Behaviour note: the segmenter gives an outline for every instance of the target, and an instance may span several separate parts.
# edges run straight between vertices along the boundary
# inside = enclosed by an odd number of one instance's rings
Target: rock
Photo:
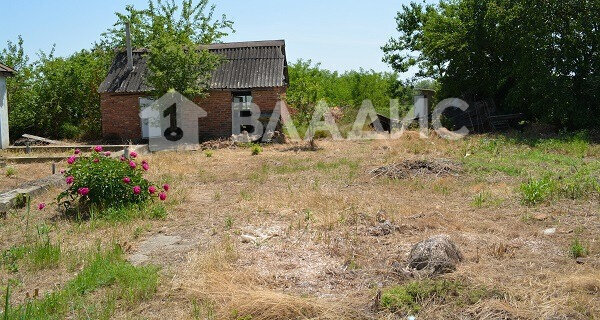
[[[421,270],[435,274],[441,274],[451,272],[455,270],[458,263],[464,259],[460,251],[447,235],[437,235],[416,244],[411,250],[408,262],[408,268],[416,270]]]
[[[545,229],[543,232],[544,235],[551,235],[555,233],[556,233],[556,228],[547,228],[549,229]]]

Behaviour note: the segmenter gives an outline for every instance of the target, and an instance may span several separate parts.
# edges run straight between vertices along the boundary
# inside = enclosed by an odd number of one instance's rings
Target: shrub
[[[102,148],[97,146],[89,156],[81,156],[77,150],[75,155],[69,157],[68,162],[70,167],[64,174],[69,188],[58,196],[57,201],[69,208],[71,201],[77,201],[84,208],[96,207],[100,209],[122,207],[144,203],[153,197],[157,197],[161,200],[165,200],[168,189],[168,185],[163,186],[162,191],[143,177],[144,172],[150,169],[147,161],[138,162],[135,158],[138,156],[133,152],[130,159],[123,157],[119,159],[111,158],[109,153],[102,153]],[[69,199],[63,202],[65,198]]]
[[[263,149],[260,145],[256,144],[253,144],[251,147],[252,156],[253,155],[259,155],[263,150]]]

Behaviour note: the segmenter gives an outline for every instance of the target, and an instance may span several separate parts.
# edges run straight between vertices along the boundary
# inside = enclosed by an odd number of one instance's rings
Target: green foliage
[[[354,117],[365,99],[371,100],[376,110],[384,114],[389,114],[390,99],[397,98],[404,100],[410,99],[408,90],[403,87],[398,79],[398,75],[394,73],[380,73],[365,70],[351,71],[341,74],[320,68],[320,64],[314,64],[310,61],[299,60],[289,65],[288,69],[290,81],[286,96],[288,104],[296,110],[295,120],[301,125],[307,124],[312,117],[317,103],[322,100],[328,103],[330,107],[340,107],[345,115],[343,121],[348,122],[354,121]]]
[[[13,167],[7,167],[5,170],[5,176],[11,178],[9,177],[14,177],[12,176],[16,175],[16,169]]]
[[[60,138],[99,138],[100,126],[100,98],[97,92],[98,87],[104,79],[110,65],[113,52],[96,48],[89,50],[82,50],[67,57],[55,57],[53,48],[50,53],[40,52],[37,61],[30,61],[29,57],[24,53],[23,40],[20,36],[15,44],[9,40],[7,45],[0,53],[0,61],[15,68],[17,72],[15,76],[7,79],[9,110],[10,137],[19,137],[24,133],[35,134],[47,137]]]
[[[49,237],[45,241],[39,242],[34,245],[29,253],[29,259],[33,270],[38,270],[55,268],[58,264],[61,256],[61,250],[60,245],[51,243]]]
[[[588,249],[584,245],[579,239],[574,239],[570,246],[569,251],[571,255],[573,258],[577,258],[584,257],[588,255]]]
[[[520,188],[522,195],[522,203],[529,205],[535,205],[544,201],[551,197],[556,191],[557,187],[556,182],[548,175],[540,179],[529,179],[529,181],[525,183],[521,184]]]
[[[59,202],[66,197],[72,199],[78,199],[86,206],[94,205],[99,209],[98,214],[103,214],[107,213],[103,209],[110,207],[116,208],[133,204],[139,204],[143,203],[151,197],[148,191],[150,184],[143,176],[143,170],[139,164],[135,162],[137,167],[132,168],[129,161],[123,161],[105,156],[97,152],[93,152],[89,156],[76,158],[74,162],[65,173],[65,177],[73,177],[73,183],[58,198]],[[82,195],[81,193],[82,188],[87,188],[90,194]],[[140,193],[136,195],[132,189],[136,186],[140,188]],[[131,181],[127,184],[123,179],[127,176]]]
[[[103,44],[111,48],[125,43],[125,24],[130,23],[132,31],[132,42],[134,46],[148,48],[148,67],[150,71],[147,81],[154,89],[154,96],[161,96],[170,90],[175,90],[191,98],[205,95],[209,85],[211,72],[217,67],[221,60],[219,56],[202,49],[199,45],[217,42],[231,31],[233,23],[223,15],[219,20],[214,18],[215,6],[209,6],[209,0],[200,0],[196,3],[192,0],[182,0],[179,5],[173,1],[149,0],[147,9],[138,10],[131,6],[126,6],[126,13],[117,13],[118,21],[113,28],[104,34]]]
[[[102,221],[115,222],[121,222],[130,221],[136,219],[147,219],[160,220],[165,218],[168,214],[165,205],[158,203],[143,203],[141,204],[133,204],[118,206],[114,206],[101,209],[94,207],[90,208],[90,216],[94,219],[98,219]]]
[[[82,311],[86,312],[86,318],[91,316],[87,312],[94,310],[92,318],[109,318],[114,310],[114,300],[124,301],[128,305],[134,305],[149,298],[156,292],[158,280],[158,269],[154,267],[134,267],[124,259],[122,251],[119,247],[115,248],[106,252],[97,252],[78,275],[61,289],[55,292],[48,294],[40,300],[30,300],[19,306],[13,308],[3,315],[5,319],[63,319]],[[94,293],[103,287],[107,291],[99,296]],[[95,295],[94,299],[86,299],[86,295]]]
[[[600,59],[595,59],[599,52],[600,35],[596,21],[600,20],[600,2],[575,0],[542,2],[522,0],[443,0],[436,4],[423,4],[414,2],[409,5],[403,5],[396,18],[399,35],[384,46],[385,59],[395,71],[406,72],[412,67],[418,68],[417,78],[430,77],[437,79],[441,85],[440,98],[453,97],[465,97],[469,100],[490,99],[504,112],[524,112],[530,119],[546,121],[571,128],[582,127],[592,128],[600,123],[596,115],[600,110]]]
[[[204,153],[207,158],[211,158],[212,157],[214,152],[211,150],[206,150]]]
[[[447,302],[453,302],[459,305],[472,305],[484,298],[489,297],[495,294],[483,288],[472,288],[458,281],[440,280],[423,280],[421,281],[415,281],[402,285],[389,288],[383,291],[381,298],[381,305],[390,311],[402,314],[417,314],[422,308],[422,304],[428,301],[435,300]]]
[[[259,155],[263,150],[263,149],[260,145],[256,144],[253,144],[251,147],[251,154],[254,155]]]

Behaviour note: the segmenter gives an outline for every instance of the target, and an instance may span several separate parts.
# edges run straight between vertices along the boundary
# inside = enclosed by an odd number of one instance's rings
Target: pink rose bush
[[[58,204],[66,202],[71,203],[77,201],[85,207],[92,205],[102,208],[123,206],[133,204],[142,204],[149,200],[156,199],[163,201],[167,199],[167,193],[170,187],[166,183],[162,188],[152,183],[142,176],[150,169],[149,163],[145,160],[138,162],[138,155],[134,152],[130,153],[131,158],[110,158],[110,152],[103,152],[101,145],[92,148],[90,156],[81,154],[79,150],[75,151],[77,155],[70,156],[67,160],[69,167],[64,173],[67,190],[60,194],[57,199]],[[40,210],[44,209],[40,203]]]

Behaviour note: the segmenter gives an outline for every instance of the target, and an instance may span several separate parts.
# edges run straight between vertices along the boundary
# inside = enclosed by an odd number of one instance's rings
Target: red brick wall
[[[102,136],[106,139],[123,140],[137,140],[141,139],[141,124],[139,114],[139,97],[144,96],[141,94],[121,94],[101,93]]]
[[[119,94],[101,93],[102,131],[103,137],[107,139],[137,140],[141,139],[141,125],[139,115],[139,98],[144,94]],[[216,138],[228,138],[232,132],[232,115],[231,111],[232,91],[210,90],[208,98],[193,100],[208,113],[207,117],[199,119],[199,135],[201,141]],[[259,106],[262,112],[272,112],[278,101],[285,97],[286,87],[259,89],[252,90],[253,101]]]

